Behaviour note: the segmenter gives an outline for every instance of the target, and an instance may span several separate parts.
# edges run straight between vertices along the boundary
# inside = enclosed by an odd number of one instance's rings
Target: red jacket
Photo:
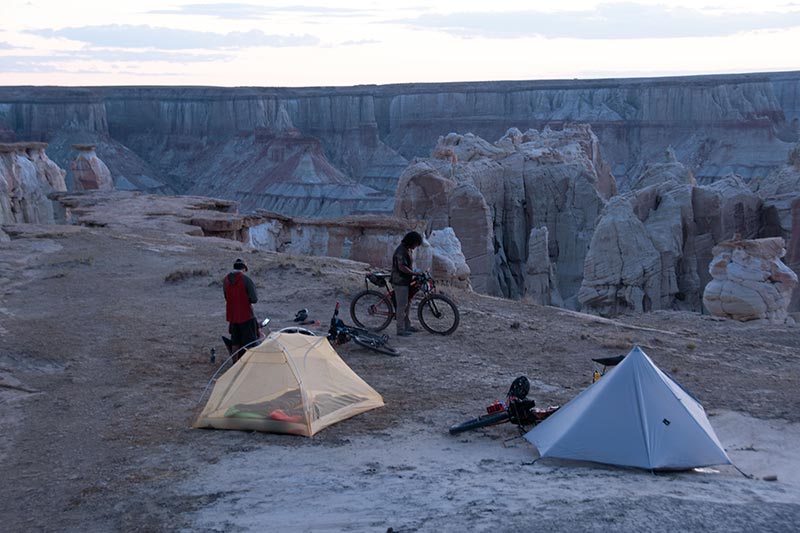
[[[246,322],[254,318],[254,315],[251,304],[257,302],[257,297],[255,292],[255,288],[251,280],[240,271],[236,271],[225,276],[223,283],[224,294],[226,301],[226,320],[230,323],[236,324]]]

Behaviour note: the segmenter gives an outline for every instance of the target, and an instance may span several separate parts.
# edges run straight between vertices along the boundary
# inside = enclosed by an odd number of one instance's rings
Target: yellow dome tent
[[[382,397],[355,373],[338,355],[326,338],[295,333],[273,333],[258,346],[248,349],[245,355],[218,379],[203,410],[192,426],[196,428],[251,430],[312,436],[319,431],[342,420],[384,405]]]

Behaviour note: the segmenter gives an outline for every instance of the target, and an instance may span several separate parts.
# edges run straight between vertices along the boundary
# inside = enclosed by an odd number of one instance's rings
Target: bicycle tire
[[[355,336],[351,338],[358,345],[377,352],[380,353],[391,356],[400,356],[399,352],[393,348],[386,345],[382,340],[380,341],[370,337],[363,337]]]
[[[288,326],[277,331],[283,333],[290,333],[301,334],[311,336],[317,336],[317,334],[309,329],[297,326]]]
[[[449,434],[454,435],[466,431],[500,424],[509,421],[509,414],[506,410],[501,412],[484,415],[480,417],[452,426],[449,430]]]
[[[350,314],[352,319],[356,326],[372,331],[380,331],[386,328],[391,322],[394,317],[394,310],[390,298],[385,294],[372,290],[363,290],[355,295],[350,304]]]
[[[418,307],[418,318],[422,326],[430,333],[446,336],[451,334],[456,331],[460,322],[460,314],[454,302],[448,297],[441,294],[430,294],[423,298]]]

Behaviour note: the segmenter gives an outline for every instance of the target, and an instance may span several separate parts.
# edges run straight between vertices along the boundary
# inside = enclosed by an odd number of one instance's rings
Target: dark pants
[[[259,326],[256,318],[250,320],[242,323],[229,323],[229,331],[231,338],[232,349],[235,354],[233,358],[233,362],[237,362],[239,358],[243,355],[243,352],[236,353],[239,349],[258,339],[258,330]]]
[[[400,333],[411,327],[409,316],[410,307],[409,290],[409,286],[404,286],[394,285],[396,305],[396,319],[397,333]]]

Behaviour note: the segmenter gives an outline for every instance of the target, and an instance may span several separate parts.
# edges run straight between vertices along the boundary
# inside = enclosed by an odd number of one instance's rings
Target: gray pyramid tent
[[[526,439],[536,446],[542,458],[548,457],[579,460],[649,469],[687,469],[696,467],[731,463],[708,420],[701,404],[683,388],[657,367],[639,347],[634,347],[619,365],[525,435]]]

